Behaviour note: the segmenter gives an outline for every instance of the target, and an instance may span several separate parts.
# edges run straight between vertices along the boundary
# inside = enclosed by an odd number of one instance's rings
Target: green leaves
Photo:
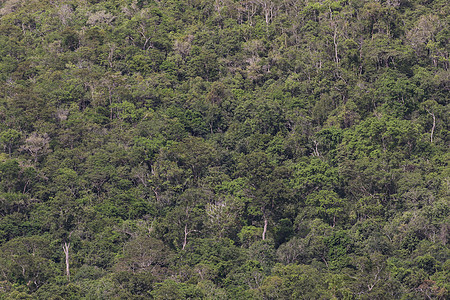
[[[417,109],[419,103],[422,99],[424,91],[413,84],[404,76],[391,72],[387,72],[377,81],[377,86],[378,96],[384,99],[383,103],[389,113],[395,113],[399,116],[409,116],[413,111]]]
[[[344,200],[339,197],[335,192],[327,190],[320,190],[320,191],[309,195],[306,201],[306,204],[312,205],[316,207],[318,215],[324,217],[334,228],[337,219],[344,214]]]
[[[261,288],[265,297],[276,298],[310,298],[325,297],[327,294],[327,287],[322,275],[316,268],[306,265],[291,265],[286,266],[278,265],[274,268],[272,275],[265,279]]]
[[[28,287],[32,292],[52,280],[59,272],[58,268],[56,263],[52,261],[51,253],[55,250],[50,248],[48,238],[41,236],[33,236],[31,237],[17,238],[1,246],[0,267],[3,270],[1,279],[24,284],[30,282]]]
[[[0,12],[0,257],[0,298],[129,299],[354,299],[447,298],[448,288],[448,143],[448,9],[445,1],[308,1],[179,1],[114,0],[66,1],[2,1]],[[61,243],[69,243],[70,283],[64,274],[65,258]]]
[[[17,145],[20,140],[21,136],[21,132],[18,131],[13,129],[8,129],[6,130],[1,132],[0,137],[0,141],[8,151],[10,157],[11,159],[11,153],[13,149],[13,147]]]

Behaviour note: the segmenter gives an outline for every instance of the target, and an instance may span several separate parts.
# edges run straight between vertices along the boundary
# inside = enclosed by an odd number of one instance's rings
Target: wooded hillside
[[[449,102],[450,96],[450,6],[446,0],[111,0],[0,0],[0,299],[447,299],[450,295],[450,267],[448,239],[450,234]]]

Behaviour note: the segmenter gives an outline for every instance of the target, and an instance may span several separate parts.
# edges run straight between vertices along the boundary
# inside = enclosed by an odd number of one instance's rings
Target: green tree
[[[10,158],[11,158],[11,154],[14,146],[16,146],[20,140],[22,134],[18,131],[13,129],[8,129],[6,130],[1,132],[0,139],[0,143],[1,141],[4,146],[4,147],[8,149],[8,153]]]

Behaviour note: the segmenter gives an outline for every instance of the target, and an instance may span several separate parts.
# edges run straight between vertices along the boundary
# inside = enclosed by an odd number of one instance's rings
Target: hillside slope
[[[0,0],[0,299],[444,299],[449,297],[450,267],[448,242],[450,225],[449,191],[450,5],[444,0],[242,0],[163,0],[159,1],[133,0]]]

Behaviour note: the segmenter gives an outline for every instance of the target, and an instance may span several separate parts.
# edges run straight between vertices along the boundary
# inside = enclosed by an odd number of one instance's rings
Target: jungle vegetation
[[[450,6],[447,0],[6,0],[0,0],[0,299],[449,299],[450,267],[448,239],[450,234],[449,102],[450,94]]]

